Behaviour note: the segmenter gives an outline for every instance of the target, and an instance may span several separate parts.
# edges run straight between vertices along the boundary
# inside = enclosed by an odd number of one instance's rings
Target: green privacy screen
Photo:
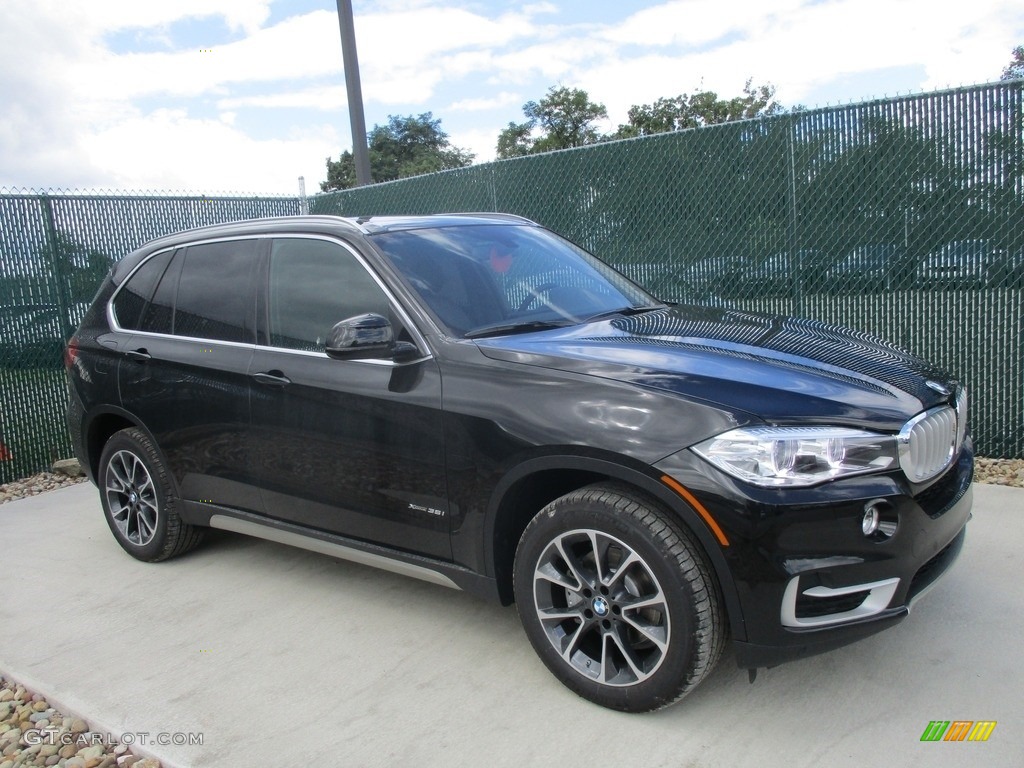
[[[871,332],[894,341],[958,374],[970,386],[973,429],[980,455],[1024,458],[1024,82],[1016,81],[790,114],[493,163],[310,198],[309,212],[350,216],[498,210],[532,218],[588,248],[667,300],[805,316]],[[293,198],[110,196],[0,194],[0,480],[7,481],[46,467],[53,457],[71,454],[63,424],[64,392],[60,350],[110,263],[150,238],[189,227],[235,219],[297,214],[303,201]]]
[[[183,229],[236,219],[298,214],[300,202],[295,198],[196,197],[136,195],[0,194],[0,482],[7,482],[49,467],[53,459],[72,456],[64,420],[66,393],[62,357],[65,342],[80,321],[101,280],[113,262],[150,239]]]
[[[980,454],[995,457],[1024,457],[1024,117],[1021,80],[991,85],[822,109],[550,153],[320,196],[310,201],[311,212],[356,215],[461,211],[501,211],[529,217],[594,251],[664,299],[803,316],[865,330],[898,343],[956,373],[970,386],[973,429]]]

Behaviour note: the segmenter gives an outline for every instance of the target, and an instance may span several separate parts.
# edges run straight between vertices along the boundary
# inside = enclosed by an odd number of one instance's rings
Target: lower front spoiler
[[[769,668],[790,661],[830,651],[882,631],[898,623],[909,614],[909,607],[901,606],[875,615],[867,619],[825,629],[792,631],[795,638],[793,644],[784,646],[771,646],[737,641],[733,642],[738,667],[746,669]]]
[[[965,526],[954,539],[937,555],[920,569],[912,581],[906,605],[889,608],[862,619],[852,620],[839,625],[818,628],[788,629],[786,634],[793,639],[784,645],[764,645],[739,641],[732,641],[738,666],[745,669],[768,668],[790,661],[830,651],[857,641],[888,628],[899,622],[909,614],[910,607],[920,599],[953,564],[962,550],[966,532]]]

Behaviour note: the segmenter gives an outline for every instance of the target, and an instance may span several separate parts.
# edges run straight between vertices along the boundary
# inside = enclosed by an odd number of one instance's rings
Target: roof
[[[353,234],[372,235],[378,233],[425,228],[498,224],[522,224],[536,226],[534,222],[519,216],[501,213],[448,213],[444,214],[395,216],[367,216],[353,218],[331,215],[313,215],[263,218],[229,222],[186,230],[161,237],[148,242],[128,255],[115,265],[113,277],[118,284],[144,258],[155,251],[188,243],[196,240],[235,236],[317,232],[324,234]]]

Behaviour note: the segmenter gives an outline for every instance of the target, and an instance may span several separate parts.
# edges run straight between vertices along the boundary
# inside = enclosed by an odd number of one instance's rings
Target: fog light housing
[[[862,532],[864,536],[874,541],[884,541],[890,539],[897,531],[899,520],[899,515],[893,506],[885,500],[878,499],[869,502],[865,505],[861,525]]]
[[[862,531],[865,536],[870,538],[873,534],[877,532],[880,521],[880,516],[877,509],[873,505],[868,505],[865,509],[862,521]]]

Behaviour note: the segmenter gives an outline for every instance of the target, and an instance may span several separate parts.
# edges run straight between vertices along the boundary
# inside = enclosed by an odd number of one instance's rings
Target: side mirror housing
[[[371,359],[411,359],[417,357],[418,351],[415,346],[407,342],[396,342],[391,324],[387,318],[375,313],[367,313],[343,320],[334,325],[329,334],[325,346],[325,352],[330,358],[340,360]]]

